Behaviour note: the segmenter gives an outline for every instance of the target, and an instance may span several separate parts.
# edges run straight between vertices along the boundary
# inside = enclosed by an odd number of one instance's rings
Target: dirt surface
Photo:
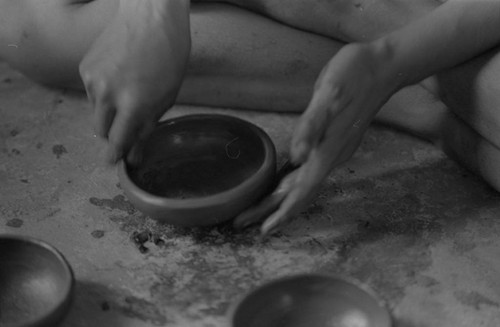
[[[207,229],[189,229],[160,225],[134,208],[128,201],[118,183],[116,169],[103,164],[104,145],[92,135],[92,113],[83,95],[45,89],[28,81],[5,66],[0,67],[0,233],[27,235],[43,239],[60,249],[73,267],[77,281],[75,301],[62,327],[115,326],[170,326],[217,327],[226,325],[228,312],[242,295],[265,282],[283,276],[305,272],[341,274],[358,279],[372,288],[386,301],[398,327],[500,327],[500,197],[480,180],[444,156],[438,149],[417,139],[379,127],[371,127],[354,158],[331,175],[308,210],[267,241],[261,242],[255,227],[238,233],[229,224]],[[250,120],[268,132],[278,147],[279,163],[283,162],[295,120],[293,116],[184,107],[176,107],[168,116],[202,112],[226,113]]]

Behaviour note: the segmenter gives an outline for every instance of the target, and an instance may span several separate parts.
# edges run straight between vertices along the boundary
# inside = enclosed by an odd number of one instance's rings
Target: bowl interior
[[[159,125],[150,138],[146,141],[141,164],[137,167],[127,167],[127,173],[134,184],[146,192],[161,197],[177,199],[194,198],[208,196],[228,190],[240,184],[258,171],[264,162],[266,154],[264,143],[254,126],[235,118],[215,115],[193,115],[165,122]]]
[[[54,253],[52,249],[35,242],[23,239],[9,238],[0,238],[0,326],[20,326],[40,320],[48,320],[48,316],[58,310],[62,303],[68,300],[73,278],[71,271],[59,254]]]
[[[391,326],[390,317],[386,309],[370,294],[354,284],[341,279],[322,276],[301,276],[301,277],[286,279],[268,284],[254,291],[240,303],[233,314],[233,327],[329,327],[333,326],[344,327],[387,327]]]

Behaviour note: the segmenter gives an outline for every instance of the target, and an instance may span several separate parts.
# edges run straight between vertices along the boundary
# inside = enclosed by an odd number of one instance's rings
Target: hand
[[[386,52],[370,44],[352,44],[346,46],[334,56],[323,70],[315,86],[315,91],[308,107],[300,118],[292,139],[290,152],[292,161],[301,167],[284,178],[272,194],[260,203],[244,212],[235,219],[235,227],[240,228],[267,218],[261,227],[261,233],[265,235],[276,230],[277,226],[288,220],[306,208],[325,179],[334,168],[348,160],[358,147],[367,128],[382,105],[397,89],[396,83],[390,82],[391,70]]]
[[[131,163],[140,160],[140,144],[151,132],[165,111],[173,105],[182,81],[190,51],[189,0],[140,1],[130,0],[121,0],[118,13],[110,24],[96,40],[80,65],[80,73],[90,101],[95,109],[95,133],[108,141],[107,158],[108,163],[115,163],[127,155]]]

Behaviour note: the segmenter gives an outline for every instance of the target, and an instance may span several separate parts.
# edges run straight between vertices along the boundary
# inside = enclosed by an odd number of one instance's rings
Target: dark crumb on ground
[[[138,232],[137,231],[132,234],[132,238],[135,244],[138,245],[142,245],[147,242],[152,238],[152,235],[150,231],[148,230],[144,230],[146,231]]]
[[[15,219],[8,220],[6,224],[8,227],[19,228],[24,224],[24,221],[20,219],[14,218]]]
[[[62,145],[61,144],[57,144],[52,147],[52,151],[54,155],[55,154],[57,159],[59,159],[63,154],[68,153],[67,149]]]
[[[148,248],[143,245],[140,245],[138,248],[141,254],[142,252],[143,254],[148,252],[149,250]]]
[[[108,302],[107,301],[103,301],[101,304],[101,307],[102,311],[108,311],[110,310],[110,306]]]
[[[101,230],[94,230],[91,234],[94,238],[98,239],[102,238],[105,234],[105,231]]]

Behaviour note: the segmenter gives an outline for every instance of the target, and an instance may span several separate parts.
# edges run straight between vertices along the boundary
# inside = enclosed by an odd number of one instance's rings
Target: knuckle
[[[88,65],[84,62],[82,62],[79,66],[79,73],[81,77],[84,82],[89,81],[91,81],[93,77],[93,72]]]

